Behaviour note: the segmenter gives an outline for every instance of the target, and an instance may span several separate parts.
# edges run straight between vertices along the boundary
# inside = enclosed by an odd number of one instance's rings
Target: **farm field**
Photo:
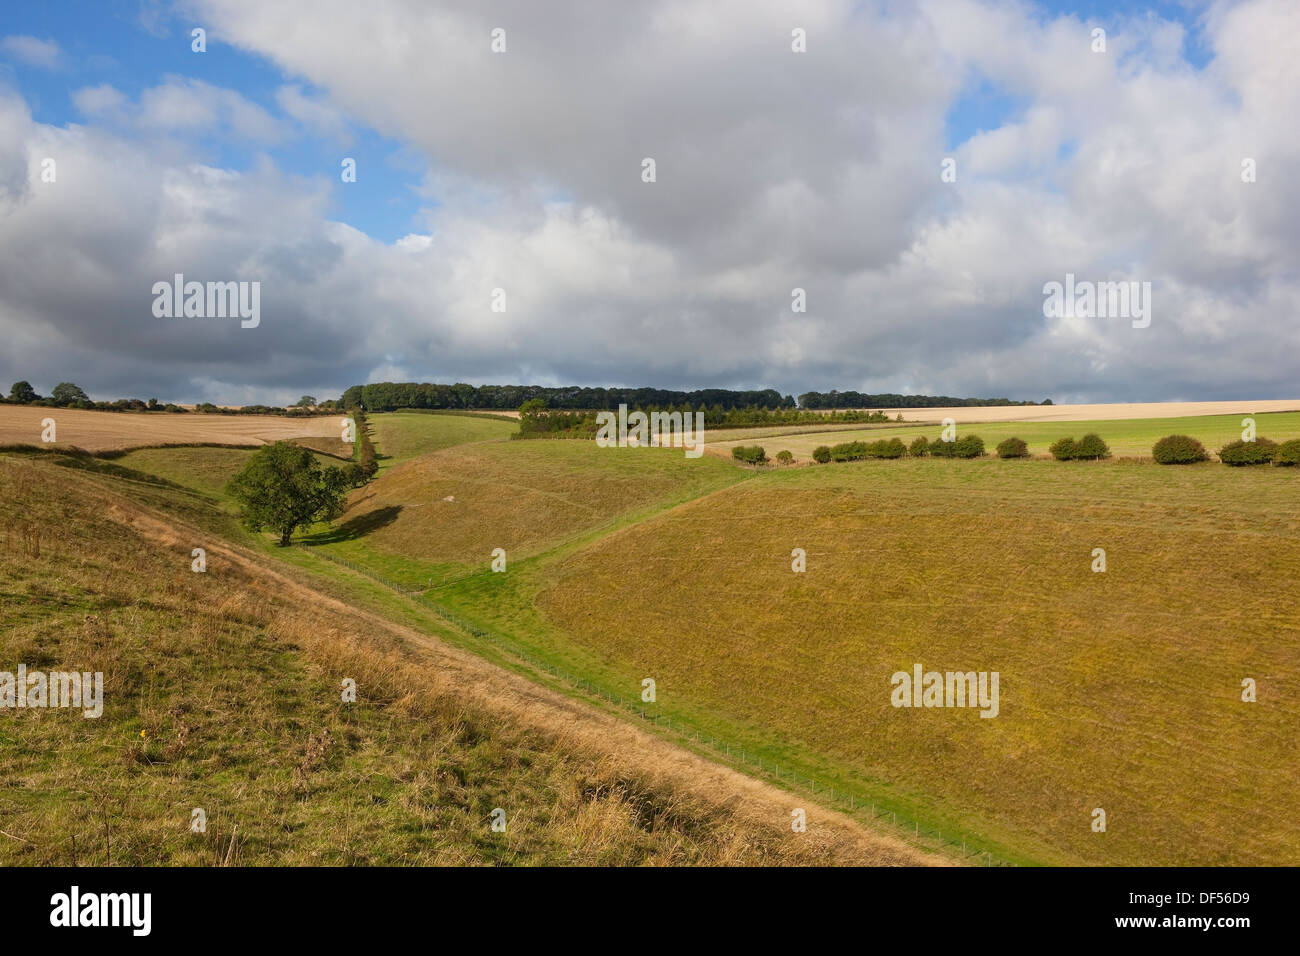
[[[0,446],[20,444],[42,445],[42,420],[47,417],[56,420],[56,447],[77,447],[94,452],[169,444],[202,442],[235,445],[255,445],[310,436],[339,439],[341,415],[297,417],[238,415],[110,412],[0,404]]]
[[[1219,401],[1071,404],[1016,406],[974,406],[923,408],[882,409],[892,418],[901,412],[906,420],[940,422],[945,418],[951,418],[958,423],[1018,421],[1115,421],[1137,418],[1169,418],[1258,414],[1269,412],[1300,411],[1300,399],[1270,400],[1255,401]]]
[[[1079,438],[1088,431],[1100,434],[1116,457],[1150,458],[1151,448],[1158,439],[1170,434],[1187,434],[1200,439],[1212,456],[1222,446],[1241,437],[1243,413],[1199,417],[1095,420],[1085,421],[1015,421],[957,425],[957,435],[975,434],[983,438],[988,453],[992,454],[998,442],[1009,437],[1020,437],[1028,443],[1031,455],[1048,457],[1050,444],[1061,437]],[[782,449],[791,451],[798,461],[811,461],[813,449],[821,445],[834,445],[842,442],[896,437],[907,443],[922,435],[933,441],[939,438],[940,425],[882,425],[846,427],[829,431],[797,432],[792,429],[777,435],[748,437],[738,432],[730,432],[719,438],[706,433],[707,449],[716,454],[730,455],[730,449],[737,445],[763,444],[770,458]],[[1300,436],[1300,412],[1273,412],[1254,414],[1258,435],[1279,441]]]
[[[687,735],[715,741],[709,753],[781,787],[854,797],[858,819],[890,835],[940,833],[990,849],[999,860],[1027,863],[1150,864],[1300,863],[1300,780],[1296,778],[1300,611],[1300,476],[1293,468],[1230,469],[1215,463],[1174,469],[1140,461],[1080,462],[910,459],[753,471],[709,455],[695,461],[669,449],[601,449],[586,441],[500,441],[443,415],[375,415],[370,426],[410,454],[353,494],[345,518],[302,539],[310,547],[265,555],[355,586],[363,579],[321,557],[342,558],[491,633],[491,643],[461,634],[460,645],[506,663],[515,652],[540,661],[589,693],[634,701],[646,676],[658,684],[652,711]],[[999,715],[987,721],[975,709],[901,710],[890,706],[890,675],[918,663],[928,670],[997,671],[1001,677]],[[247,449],[194,448],[137,450],[112,462],[219,498]],[[1113,420],[1099,430],[1112,444],[1180,431],[1202,436],[1241,425],[1235,415],[1189,420]],[[403,595],[364,578],[377,612],[423,630],[440,626]],[[1297,416],[1258,415],[1259,434],[1284,439]],[[173,491],[141,485],[132,492],[166,506]],[[494,546],[510,555],[506,574],[487,572]],[[1107,834],[1088,828],[1095,807],[1109,814]],[[1258,681],[1258,703],[1241,702],[1241,681]],[[807,551],[806,573],[790,570],[795,547]],[[1106,550],[1106,573],[1090,570],[1098,546]]]

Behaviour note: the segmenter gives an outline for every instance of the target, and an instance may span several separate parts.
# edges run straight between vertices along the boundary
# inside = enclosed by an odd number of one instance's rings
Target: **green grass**
[[[660,685],[654,712],[683,730],[724,740],[788,784],[791,772],[947,835],[965,834],[1003,859],[1026,863],[1175,864],[1296,864],[1300,786],[1293,771],[1300,638],[1294,582],[1300,575],[1300,475],[1289,469],[1169,468],[1146,462],[1086,463],[908,460],[754,472],[668,450],[597,449],[593,443],[533,441],[464,445],[398,464],[357,495],[345,522],[308,538],[318,546],[286,558],[306,566],[329,553],[410,589],[436,583],[429,596],[519,652],[619,700],[635,700],[647,675]],[[1157,437],[1192,433],[1213,451],[1241,432],[1236,415],[1178,419],[961,426],[992,445],[1009,434],[1023,437],[1039,455],[1055,437],[1098,431],[1118,456],[1146,456]],[[991,722],[970,711],[909,711],[889,707],[889,674],[917,662],[937,670],[999,670],[1003,713]],[[1281,440],[1300,433],[1300,412],[1257,415],[1259,434]],[[368,597],[391,614],[426,615],[415,603],[368,583]],[[495,642],[457,636],[478,654],[509,662]],[[488,554],[499,545],[510,554],[507,574],[488,573]],[[1239,701],[1241,678],[1259,680],[1260,702]],[[1088,829],[1096,805],[1111,815],[1105,836]],[[789,570],[794,546],[808,550],[808,573]],[[937,437],[936,426],[888,431],[889,435]],[[1107,549],[1108,572],[1089,570],[1096,546]],[[764,442],[769,452],[803,449],[792,439]],[[807,435],[807,449],[854,438]],[[139,493],[167,497],[175,489],[140,486]],[[350,572],[330,568],[342,587]]]
[[[577,669],[598,660],[602,679],[627,687],[644,676],[656,677],[661,701],[687,718],[726,722],[776,759],[820,761],[825,773],[878,799],[892,799],[932,825],[986,835],[1014,859],[1115,864],[1295,864],[1299,837],[1300,782],[1294,772],[1295,681],[1300,668],[1296,581],[1300,574],[1300,476],[1281,469],[1174,468],[1109,463],[1069,468],[1050,462],[904,461],[772,473],[612,536],[507,586],[475,579],[447,595],[452,606],[561,649]],[[889,676],[918,662],[937,670],[996,670],[1002,674],[1002,714],[992,721],[960,710],[913,711],[891,708]],[[1093,806],[1107,808],[1112,824],[1103,839],[1087,827]],[[1260,681],[1259,704],[1238,699],[1245,676]],[[790,552],[807,549],[808,572],[792,573]],[[1090,571],[1094,547],[1107,550],[1107,573]]]
[[[413,588],[488,569],[494,548],[504,548],[509,564],[600,528],[611,529],[630,515],[670,506],[744,479],[747,474],[712,456],[689,460],[679,449],[598,448],[593,442],[536,440],[469,444],[432,453],[390,469],[350,497],[348,511],[339,522],[304,537],[303,541]]]
[[[248,449],[209,447],[188,448],[155,448],[132,451],[116,459],[117,464],[160,477],[217,499],[225,499],[225,486],[238,472],[255,452]],[[339,464],[326,456],[318,456],[318,461]]]
[[[1152,447],[1158,439],[1170,434],[1187,434],[1199,439],[1212,455],[1225,444],[1241,437],[1243,415],[1216,415],[1176,418],[1065,422],[1014,422],[963,424],[957,426],[957,435],[975,434],[983,438],[988,452],[992,453],[997,443],[1008,437],[1018,437],[1028,442],[1031,455],[1046,456],[1051,443],[1062,437],[1079,438],[1089,432],[1096,432],[1107,442],[1114,456],[1149,458]],[[941,428],[936,425],[881,425],[863,428],[801,433],[785,432],[778,436],[768,435],[761,442],[770,458],[783,449],[790,450],[798,460],[811,460],[813,449],[820,445],[834,445],[842,442],[897,437],[906,442],[923,435],[933,441],[939,438]],[[1300,412],[1280,412],[1254,415],[1258,434],[1278,441],[1300,436]],[[727,449],[735,445],[754,444],[753,438],[721,433],[718,438],[706,434],[709,446]]]
[[[457,678],[369,621],[277,584],[259,570],[211,558],[207,575],[191,573],[187,548],[161,545],[126,528],[114,515],[134,506],[115,491],[194,506],[195,495],[176,486],[124,480],[120,474],[59,468],[52,457],[0,456],[0,660],[43,670],[90,670],[104,673],[104,714],[95,721],[66,710],[0,711],[6,773],[0,792],[0,865],[703,864],[814,861],[814,846],[685,790],[644,764],[637,770],[620,755],[587,750],[565,735],[520,724],[509,700],[494,704],[464,691]],[[343,674],[358,681],[358,701],[345,705],[338,692]],[[488,822],[495,806],[508,811],[507,833],[493,833]],[[267,550],[311,565],[320,561],[305,550]],[[188,829],[195,806],[207,810],[206,833]],[[367,581],[334,576],[339,589],[365,592]],[[400,619],[399,603],[388,593],[389,612]]]
[[[386,413],[375,413],[368,415],[374,441],[381,457],[381,466],[390,467],[435,451],[467,443],[507,439],[519,429],[517,423],[484,416],[441,414],[433,412],[397,411]]]

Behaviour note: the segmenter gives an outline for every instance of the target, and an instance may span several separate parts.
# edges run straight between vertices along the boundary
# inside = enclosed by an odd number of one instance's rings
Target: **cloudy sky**
[[[1150,2],[641,0],[637,2],[358,0],[6,3],[0,13],[0,388],[22,377],[43,393],[70,379],[98,398],[283,402],[381,380],[886,391],[1098,401],[1294,398],[1300,386],[1300,2]],[[261,322],[154,316],[152,286],[179,273],[193,281],[260,281]],[[1070,272],[1079,280],[1150,282],[1150,326],[1136,329],[1128,317],[1046,317],[1043,287]],[[792,311],[793,289],[806,290],[806,312]],[[205,30],[206,51],[194,52],[193,29]],[[343,182],[344,160],[355,160],[356,182]],[[493,289],[505,290],[505,311],[493,311]]]

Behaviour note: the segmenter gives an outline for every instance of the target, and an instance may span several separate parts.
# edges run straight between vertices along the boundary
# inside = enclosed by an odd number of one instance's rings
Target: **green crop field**
[[[1008,437],[1018,437],[1028,442],[1031,455],[1047,456],[1050,444],[1061,437],[1079,438],[1089,432],[1096,432],[1107,442],[1114,456],[1150,458],[1151,446],[1160,438],[1170,434],[1188,434],[1200,440],[1212,455],[1222,446],[1241,437],[1243,415],[1215,415],[1191,417],[1067,422],[1001,422],[957,425],[957,435],[974,434],[983,438],[988,452],[992,454],[997,443]],[[933,441],[939,438],[941,428],[937,425],[881,425],[864,427],[841,426],[827,431],[756,429],[750,436],[737,429],[706,435],[709,448],[727,451],[735,445],[763,444],[770,458],[782,449],[791,451],[797,460],[811,460],[813,449],[820,445],[833,445],[843,442],[897,437],[906,442],[923,435]],[[1258,435],[1279,441],[1300,437],[1300,412],[1276,412],[1254,415]]]

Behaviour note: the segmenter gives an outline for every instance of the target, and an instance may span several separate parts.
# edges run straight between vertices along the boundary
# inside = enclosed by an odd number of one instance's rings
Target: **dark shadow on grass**
[[[395,521],[402,509],[402,505],[384,507],[362,514],[326,531],[319,532],[303,537],[300,542],[307,545],[323,545],[352,540],[363,537]]]
[[[55,458],[53,463],[59,466],[100,474],[109,475],[113,477],[198,494],[206,498],[210,497],[172,481],[161,477],[112,463],[87,455],[69,455]]]

